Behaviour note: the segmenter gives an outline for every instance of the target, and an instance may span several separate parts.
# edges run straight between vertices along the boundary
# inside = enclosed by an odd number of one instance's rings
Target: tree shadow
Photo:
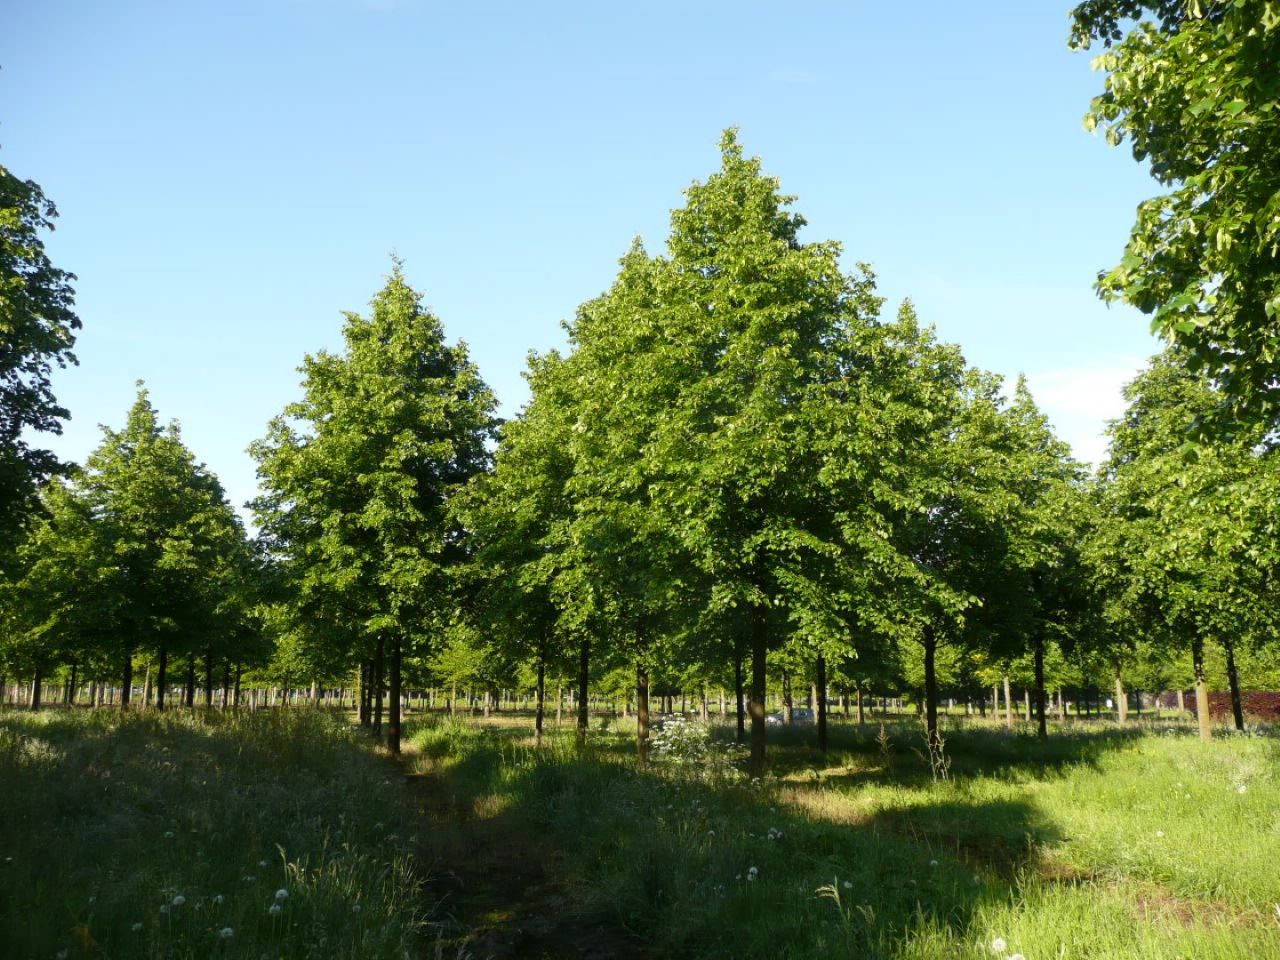
[[[464,756],[430,757],[415,777],[432,823],[425,853],[454,877],[449,899],[456,943],[479,957],[732,957],[738,959],[844,955],[895,958],[920,937],[949,937],[960,947],[981,904],[1009,900],[1018,875],[1041,869],[1040,850],[1061,838],[1028,802],[1007,798],[987,801],[932,791],[909,803],[861,816],[844,807],[797,803],[786,781],[757,783],[713,775],[695,766],[633,765],[622,741],[599,742],[579,753],[562,737],[524,754],[514,750],[515,736],[490,735],[463,746]],[[861,738],[841,738],[845,750]]]

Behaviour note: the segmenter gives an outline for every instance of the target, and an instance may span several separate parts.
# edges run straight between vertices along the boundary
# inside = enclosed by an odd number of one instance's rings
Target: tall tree
[[[1274,419],[1280,408],[1280,197],[1280,95],[1280,12],[1272,0],[1086,0],[1073,10],[1072,46],[1085,49],[1098,40],[1108,47],[1093,63],[1107,74],[1105,91],[1094,99],[1085,125],[1102,127],[1112,145],[1129,138],[1136,159],[1149,162],[1152,175],[1169,192],[1141,203],[1124,255],[1117,266],[1099,277],[1102,296],[1126,301],[1152,316],[1152,327],[1181,348],[1179,357],[1220,384],[1222,405],[1234,412]]]
[[[0,164],[0,532],[11,533],[42,480],[58,470],[58,462],[50,451],[30,446],[30,431],[57,434],[69,413],[55,401],[50,380],[52,369],[75,363],[72,348],[80,322],[74,311],[73,275],[52,265],[45,251],[41,232],[52,229],[57,210],[34,181],[20,179]]]
[[[496,428],[494,397],[469,359],[465,344],[447,345],[440,321],[422,305],[422,296],[410,287],[397,259],[383,289],[372,299],[370,315],[346,314],[343,352],[308,355],[303,363],[303,397],[272,422],[267,438],[252,445],[265,493],[253,505],[271,550],[284,559],[293,585],[296,616],[329,626],[353,661],[373,661],[376,715],[380,716],[382,675],[389,692],[388,746],[398,752],[400,735],[400,682],[403,658],[444,630],[453,615],[457,567],[466,559],[463,532],[450,512],[449,501],[468,479],[489,465],[488,444]]]

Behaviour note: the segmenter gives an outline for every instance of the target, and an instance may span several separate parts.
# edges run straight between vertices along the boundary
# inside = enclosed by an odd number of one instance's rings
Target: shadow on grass
[[[571,736],[551,737],[539,751],[524,745],[527,730],[490,728],[478,733],[460,724],[430,724],[413,738],[424,750],[419,770],[428,811],[441,828],[431,831],[439,863],[455,872],[452,904],[460,942],[469,942],[477,957],[661,957],[796,958],[836,954],[883,958],[950,956],[971,945],[970,924],[982,903],[1009,900],[1017,874],[1037,868],[1037,849],[1058,837],[1027,802],[923,796],[919,802],[838,822],[786,801],[784,785],[699,777],[657,764],[638,770],[630,760],[630,743],[620,737],[597,736],[583,753],[573,749]],[[774,760],[783,769],[791,762],[784,741]],[[842,750],[861,744],[861,737],[840,737]]]

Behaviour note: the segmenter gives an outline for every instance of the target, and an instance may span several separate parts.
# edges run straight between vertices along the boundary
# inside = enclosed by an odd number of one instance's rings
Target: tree
[[[1100,275],[1098,289],[1106,299],[1123,299],[1152,316],[1152,327],[1180,348],[1179,357],[1220,384],[1222,403],[1230,412],[1274,418],[1280,410],[1280,171],[1275,159],[1280,153],[1280,14],[1272,0],[1088,0],[1074,9],[1071,46],[1085,50],[1097,39],[1108,47],[1093,63],[1107,73],[1105,92],[1094,99],[1085,125],[1103,128],[1110,144],[1130,139],[1135,159],[1149,161],[1152,174],[1169,192],[1141,204],[1120,265]]]
[[[50,264],[40,233],[52,229],[57,210],[34,181],[19,179],[0,164],[0,528],[11,533],[42,480],[59,470],[58,462],[50,451],[31,447],[27,435],[30,431],[58,434],[69,413],[56,403],[49,380],[53,368],[76,363],[72,348],[81,323],[74,312],[73,275]]]
[[[206,655],[206,686],[214,651],[225,652],[244,634],[241,628],[251,589],[249,550],[240,521],[228,503],[220,483],[184,446],[177,423],[162,428],[142,384],[122,430],[104,429],[104,441],[67,485],[55,482],[45,488],[41,511],[28,521],[8,593],[19,629],[18,639],[28,645],[37,673],[50,664],[90,657],[117,662],[123,676],[122,705],[129,705],[134,655],[141,650],[158,656],[157,707],[164,708],[169,660],[175,654]]]
[[[464,533],[450,511],[450,500],[471,477],[489,466],[488,444],[496,428],[494,397],[467,356],[466,344],[446,345],[440,321],[421,305],[422,296],[409,286],[397,259],[383,289],[372,300],[370,317],[346,314],[343,354],[309,354],[302,365],[304,397],[271,422],[268,436],[251,447],[265,492],[253,505],[271,551],[283,560],[292,590],[292,607],[299,620],[323,627],[340,643],[343,655],[372,666],[376,724],[380,726],[384,671],[389,677],[388,746],[399,750],[401,669],[404,655],[443,632],[453,617],[457,570],[467,557]]]
[[[1204,648],[1210,643],[1223,644],[1234,703],[1239,704],[1239,681],[1234,668],[1234,650],[1241,645],[1255,645],[1275,631],[1275,453],[1262,447],[1262,429],[1194,446],[1185,440],[1190,424],[1221,404],[1210,382],[1188,372],[1182,356],[1167,350],[1125,390],[1129,405],[1123,418],[1113,424],[1111,454],[1103,473],[1102,515],[1091,551],[1094,564],[1122,602],[1127,620],[1147,639],[1163,648],[1190,647],[1201,736],[1210,736]]]

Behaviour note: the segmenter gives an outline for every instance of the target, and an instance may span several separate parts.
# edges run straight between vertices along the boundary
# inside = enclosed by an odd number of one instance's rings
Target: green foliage
[[[253,630],[249,618],[257,587],[253,560],[241,525],[216,478],[184,446],[176,423],[162,429],[145,391],[141,389],[122,430],[104,429],[104,441],[67,485],[55,482],[44,489],[41,511],[30,519],[16,553],[16,573],[6,583],[5,606],[11,622],[2,654],[25,666],[85,661],[118,664],[138,650],[243,655],[236,647]]]
[[[303,363],[303,397],[272,422],[267,437],[251,446],[265,493],[253,504],[268,550],[278,559],[288,594],[288,629],[304,633],[318,675],[368,657],[379,635],[422,646],[441,634],[452,616],[456,568],[466,557],[462,531],[450,513],[449,501],[465,481],[488,465],[487,442],[494,431],[494,398],[467,356],[465,344],[446,345],[440,321],[422,306],[421,295],[410,287],[397,260],[384,288],[373,298],[370,317],[347,313],[342,354],[310,354]]]
[[[1280,189],[1280,77],[1280,5],[1270,0],[1090,0],[1074,10],[1073,46],[1087,49],[1095,38],[1109,47],[1094,59],[1095,67],[1107,73],[1105,92],[1094,99],[1085,125],[1102,128],[1111,144],[1129,138],[1136,159],[1149,161],[1152,175],[1170,191],[1141,204],[1121,263],[1098,279],[1103,296],[1123,299],[1151,315],[1153,328],[1182,349],[1182,359],[1220,383],[1222,405],[1234,412],[1275,417],[1280,399]]]
[[[52,265],[45,252],[41,232],[51,229],[58,212],[34,181],[19,179],[0,164],[0,530],[9,535],[31,503],[38,484],[60,468],[52,452],[31,446],[31,431],[58,434],[69,413],[56,403],[49,380],[53,368],[77,362],[71,351],[80,322],[73,310],[75,296],[70,284],[75,276]]]

